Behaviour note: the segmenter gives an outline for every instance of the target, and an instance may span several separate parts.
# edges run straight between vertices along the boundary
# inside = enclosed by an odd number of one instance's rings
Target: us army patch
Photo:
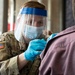
[[[6,46],[4,44],[0,43],[0,49],[2,49]]]

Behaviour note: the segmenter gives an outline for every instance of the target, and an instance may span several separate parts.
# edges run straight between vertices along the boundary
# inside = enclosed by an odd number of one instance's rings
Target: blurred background
[[[65,25],[65,15],[64,17],[65,12],[64,14],[65,9],[63,8],[65,8],[65,4],[66,2],[65,1],[67,0],[33,0],[36,1],[40,2],[44,4],[45,4],[47,10],[48,10],[47,25],[47,30],[49,30],[53,32],[59,32],[68,27],[69,26]],[[7,31],[10,31],[14,30],[16,18],[21,7],[24,2],[30,1],[32,0],[0,0],[0,34],[1,34]]]

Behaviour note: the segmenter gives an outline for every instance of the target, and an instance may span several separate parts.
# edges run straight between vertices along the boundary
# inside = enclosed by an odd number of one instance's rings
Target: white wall
[[[21,7],[27,0],[16,0],[16,16],[17,16],[19,11]]]

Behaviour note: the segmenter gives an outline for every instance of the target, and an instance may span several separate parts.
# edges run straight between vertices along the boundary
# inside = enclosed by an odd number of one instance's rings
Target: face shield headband
[[[43,9],[39,9],[39,8],[30,8],[30,7],[26,7],[21,9],[17,17],[16,24],[15,24],[16,26],[15,26],[15,32],[14,33],[15,33],[15,36],[18,41],[22,42],[22,41],[26,40],[23,37],[25,37],[25,36],[30,39],[35,39],[35,38],[38,38],[42,33],[44,29],[44,27],[42,27],[46,25],[46,22],[45,20],[47,16],[47,11]],[[43,24],[38,24],[39,26],[35,26],[33,25],[36,18],[38,20],[40,18],[40,21],[42,19],[43,20]],[[29,23],[31,17],[32,18],[32,24]],[[34,35],[33,35],[34,33],[33,32],[35,32],[35,34],[36,34],[34,38]],[[30,32],[29,30],[31,30]],[[30,36],[28,36],[30,34]],[[37,22],[40,23],[40,22]],[[34,31],[31,31],[34,30]],[[37,18],[37,17],[39,17]],[[40,34],[38,35],[38,34]],[[26,23],[27,22],[27,23]],[[32,32],[32,33],[31,33]],[[37,35],[37,36],[36,35]],[[33,36],[33,37],[32,36]],[[31,38],[32,37],[32,38]]]
[[[24,9],[23,7],[21,14],[25,14],[38,15],[43,16],[47,16],[47,11],[43,9],[36,8],[32,8],[26,7]]]

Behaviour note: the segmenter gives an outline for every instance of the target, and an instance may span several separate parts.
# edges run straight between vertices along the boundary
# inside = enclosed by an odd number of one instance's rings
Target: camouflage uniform
[[[5,32],[7,33],[3,33],[0,37],[0,75],[38,75],[38,69],[40,62],[40,60],[39,55],[33,62],[29,62],[21,71],[18,70],[18,66],[17,63],[18,65],[17,58],[18,60],[18,55],[26,50],[28,46],[26,43],[21,43],[16,40],[14,36],[13,32]],[[40,38],[44,38],[46,37],[42,37]]]

